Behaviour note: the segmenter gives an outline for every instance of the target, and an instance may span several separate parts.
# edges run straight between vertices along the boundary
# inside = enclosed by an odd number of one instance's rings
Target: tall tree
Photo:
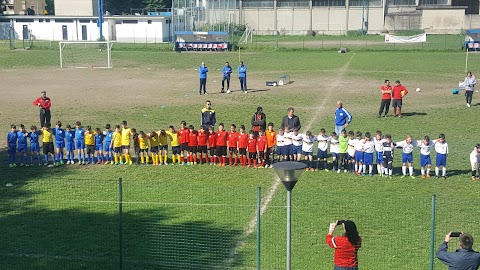
[[[45,10],[47,11],[47,15],[55,15],[54,0],[46,0],[46,5]]]

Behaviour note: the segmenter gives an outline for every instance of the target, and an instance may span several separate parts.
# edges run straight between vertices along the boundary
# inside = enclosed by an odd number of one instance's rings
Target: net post
[[[62,42],[59,42],[60,56],[60,68],[63,68],[63,59],[62,50],[63,50],[62,46]]]
[[[111,68],[111,46],[110,42],[107,42],[107,51],[108,65],[107,63],[108,68]]]
[[[433,270],[434,268],[434,254],[435,248],[434,250],[435,234],[435,226],[436,206],[436,195],[434,194],[432,195],[431,208],[431,232],[430,251],[430,268],[428,269]]]
[[[123,267],[123,228],[122,224],[123,216],[123,191],[122,178],[121,176],[118,180],[119,202],[119,269],[121,270],[125,269]]]
[[[261,220],[261,189],[260,185],[257,189],[257,239],[256,258],[256,270],[260,270],[260,264],[261,252],[260,254],[261,248],[261,229],[260,227],[261,223],[260,218]]]

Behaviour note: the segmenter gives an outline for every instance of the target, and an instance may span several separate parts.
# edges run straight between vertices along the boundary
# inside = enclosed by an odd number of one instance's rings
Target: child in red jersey
[[[194,130],[194,126],[190,124],[189,129],[189,133],[188,148],[187,165],[193,164],[196,165],[197,163],[197,152],[198,142],[197,135],[197,131]]]
[[[238,162],[238,133],[236,130],[236,125],[232,123],[230,130],[228,134],[228,139],[227,144],[228,142],[229,158],[229,166],[236,166]],[[234,163],[232,163],[233,161],[234,159]]]
[[[240,131],[238,135],[238,150],[240,162],[241,166],[246,166],[247,160],[247,148],[248,144],[249,136],[246,132],[245,134],[245,126],[243,125],[240,126]]]
[[[248,166],[246,167],[251,167],[252,162],[253,160],[254,168],[257,168],[257,140],[254,136],[254,131],[250,129],[248,143],[247,147],[248,153]]]
[[[181,125],[180,128],[177,133],[178,133],[178,135],[180,143],[180,149],[181,165],[185,165],[185,161],[184,152],[187,151],[187,157],[188,155],[188,147],[189,133],[189,129],[187,129],[186,122],[187,121],[181,121]]]
[[[257,147],[258,157],[258,161],[260,168],[264,168],[265,164],[265,156],[267,149],[267,139],[265,135],[265,132],[262,127],[259,130],[259,135],[257,139]]]
[[[199,163],[202,164],[203,162],[203,154],[205,154],[205,163],[208,163],[207,147],[208,135],[205,131],[205,127],[203,126],[201,126],[201,127],[197,132],[198,147],[199,159]]]
[[[357,254],[360,247],[361,247],[362,241],[357,230],[357,228],[354,222],[349,220],[341,220],[330,224],[329,232],[326,237],[326,242],[330,247],[335,249],[334,256],[334,261],[335,269],[358,269],[358,259]],[[344,232],[342,236],[337,236],[333,237],[333,233],[336,227],[340,226],[341,224]]]
[[[210,161],[210,165],[215,165],[216,163],[216,132],[215,134],[214,129],[211,125],[208,129],[208,141],[209,147]]]
[[[217,155],[219,159],[219,166],[225,166],[226,162],[227,148],[227,133],[224,129],[224,124],[220,123],[218,127],[218,129],[216,133],[216,149]]]

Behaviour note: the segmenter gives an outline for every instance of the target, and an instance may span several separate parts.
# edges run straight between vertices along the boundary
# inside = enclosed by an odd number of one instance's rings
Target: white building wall
[[[60,16],[98,16],[98,0],[55,0],[55,15]]]
[[[149,24],[147,20],[143,20],[136,23],[117,23],[115,27],[116,29],[116,38],[117,42],[136,43],[157,43],[164,42],[163,33],[163,22],[153,21]]]

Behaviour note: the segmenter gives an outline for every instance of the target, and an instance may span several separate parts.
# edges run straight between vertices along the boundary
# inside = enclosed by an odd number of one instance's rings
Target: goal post
[[[65,68],[69,67],[78,68],[112,68],[111,50],[114,42],[110,41],[59,41],[60,57],[60,68]]]

